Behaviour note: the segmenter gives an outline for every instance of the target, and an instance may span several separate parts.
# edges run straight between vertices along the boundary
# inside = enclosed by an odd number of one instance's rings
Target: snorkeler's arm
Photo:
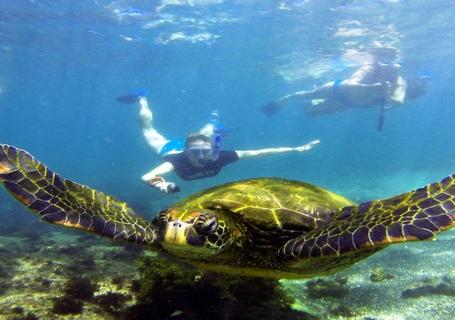
[[[296,102],[300,102],[315,98],[315,94],[316,95],[321,91],[323,87],[322,87],[309,91],[298,91],[291,94],[286,95],[276,100],[276,102],[281,103]]]
[[[301,146],[297,147],[284,147],[270,148],[255,150],[240,150],[236,151],[237,155],[238,155],[239,159],[244,158],[259,156],[275,154],[289,152],[301,152],[309,150],[313,148],[313,146],[314,146],[320,142],[320,140],[313,140],[311,142]]]
[[[178,192],[180,188],[174,184],[176,183],[166,181],[162,176],[163,175],[173,171],[174,169],[173,165],[169,162],[164,162],[164,163],[153,169],[149,172],[142,176],[141,180],[153,187],[158,189],[163,192],[168,193]]]

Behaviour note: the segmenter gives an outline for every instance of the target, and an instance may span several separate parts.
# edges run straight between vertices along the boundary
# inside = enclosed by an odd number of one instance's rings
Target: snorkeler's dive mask
[[[192,146],[188,149],[188,153],[193,157],[202,163],[207,163],[212,162],[216,160],[218,156],[218,151],[215,149],[209,146],[205,145],[194,145],[196,146]]]

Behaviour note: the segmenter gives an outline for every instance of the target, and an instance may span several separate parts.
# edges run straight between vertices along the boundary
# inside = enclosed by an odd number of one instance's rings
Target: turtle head
[[[159,227],[161,239],[161,245],[168,251],[180,256],[184,256],[190,258],[194,257],[211,256],[219,253],[228,248],[233,242],[237,238],[234,225],[227,216],[215,211],[203,209],[192,211],[182,211],[174,209],[168,209],[160,212],[159,216],[154,220],[155,224]]]

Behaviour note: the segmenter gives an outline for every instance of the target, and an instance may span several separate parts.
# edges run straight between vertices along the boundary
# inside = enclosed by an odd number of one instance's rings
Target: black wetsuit
[[[216,161],[208,163],[205,167],[196,167],[192,165],[190,161],[187,157],[183,152],[175,154],[170,154],[163,157],[164,162],[169,162],[173,165],[175,172],[181,179],[186,180],[193,180],[217,175],[223,167],[238,160],[239,159],[238,154],[234,151],[220,151],[218,159]]]

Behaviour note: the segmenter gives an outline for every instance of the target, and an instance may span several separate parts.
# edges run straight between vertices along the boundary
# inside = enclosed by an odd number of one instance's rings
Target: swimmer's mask
[[[186,143],[185,151],[188,155],[202,164],[206,164],[211,162],[216,161],[219,155],[220,143],[220,136],[217,134],[214,135],[213,140],[205,135],[196,134],[192,134],[188,136]]]

